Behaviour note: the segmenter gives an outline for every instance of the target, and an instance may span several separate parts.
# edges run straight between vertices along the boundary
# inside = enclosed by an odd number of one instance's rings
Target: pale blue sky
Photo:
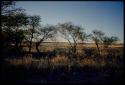
[[[123,42],[124,30],[124,24],[123,18],[124,20],[123,12],[124,14],[123,10],[124,6],[123,2],[113,1],[18,1],[16,5],[25,9],[26,9],[26,12],[30,15],[40,15],[42,20],[41,24],[51,24],[55,25],[58,23],[67,22],[71,21],[72,22],[76,25],[80,25],[84,28],[87,33],[91,33],[92,30],[97,29],[103,31],[106,35],[111,36],[117,36],[119,37],[121,41],[119,42]]]

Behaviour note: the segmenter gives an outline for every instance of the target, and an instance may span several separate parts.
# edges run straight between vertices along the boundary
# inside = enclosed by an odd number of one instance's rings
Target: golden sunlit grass
[[[63,66],[68,65],[69,61],[69,59],[63,56],[59,57],[61,56],[56,56],[58,57],[55,57],[51,59],[44,58],[38,59],[33,59],[32,57],[28,57],[17,59],[18,58],[8,59],[10,58],[6,59],[5,59],[10,65],[14,65],[19,66],[17,65],[31,66],[31,65],[36,67],[39,68],[47,68],[49,65],[54,66]]]
[[[32,63],[32,59],[33,61],[32,57],[24,57],[22,58],[18,58],[20,59],[16,58],[10,59],[8,58],[4,60],[6,61],[10,64],[8,65],[21,66],[30,67]]]
[[[92,59],[84,58],[86,59],[81,60],[80,65],[83,66],[95,66],[96,65],[96,61],[95,61]]]
[[[101,49],[101,56],[98,56],[97,54],[97,57],[95,52],[97,51],[95,47],[93,48],[92,45],[96,46],[93,44],[91,44],[90,47],[95,50],[94,52],[93,50],[93,53],[91,57],[86,55],[84,51],[80,49],[83,49],[83,47],[86,47],[84,48],[85,50],[87,46],[89,46],[89,44],[85,45],[85,46],[81,46],[81,45],[80,43],[78,47],[78,51],[80,55],[80,58],[82,59],[78,59],[74,60],[76,59],[72,60],[68,58],[70,57],[64,55],[56,54],[58,55],[51,57],[53,58],[48,58],[47,56],[45,57],[39,58],[41,59],[35,58],[31,55],[31,54],[26,57],[25,56],[21,58],[7,58],[5,59],[7,63],[8,61],[9,65],[19,66],[23,66],[27,68],[33,67],[38,69],[47,68],[52,68],[61,67],[62,65],[62,67],[66,66],[64,67],[75,66],[83,67],[85,66],[96,67],[98,68],[106,66],[107,64],[114,65],[115,65],[117,59],[114,57],[118,56],[120,57],[124,56],[122,54],[122,50],[120,50],[122,48],[117,48],[113,46],[111,50],[114,51],[114,52],[116,53],[113,53],[112,59],[110,62],[107,58],[107,56],[110,51],[103,49]],[[41,51],[45,52],[49,50],[49,51],[55,49],[53,48],[57,48],[55,47],[49,46],[49,43],[47,47],[47,45],[43,46],[43,50]],[[102,60],[99,60],[93,57],[94,56],[99,58]],[[31,51],[35,51],[35,47],[34,49]],[[115,52],[115,51],[117,51],[118,49],[119,51],[119,52]],[[61,46],[63,46],[62,44]],[[120,44],[119,46],[121,46]],[[88,57],[85,57],[86,56]],[[82,57],[84,58],[81,58]]]
[[[39,59],[35,59],[31,57],[27,57],[18,59],[14,58],[15,59],[6,59],[6,60],[9,64],[10,65],[19,66],[23,66],[27,68],[33,67],[39,69],[43,68],[47,68],[52,67],[52,68],[65,66],[68,67],[69,65],[72,66],[76,66],[76,63],[72,61],[69,61],[71,60],[64,56],[58,56],[56,57],[55,57],[51,59],[43,58]],[[98,62],[96,60],[92,59],[85,58],[79,61],[77,59],[77,66],[82,67],[87,66],[102,67],[106,65],[106,61]]]
[[[67,43],[55,43],[57,42],[51,43],[46,43],[48,42],[44,43],[42,43],[44,44],[39,47],[40,50],[45,52],[50,51],[52,51],[57,48],[68,48],[69,46],[69,44]],[[80,51],[84,48],[96,48],[96,45],[93,43],[86,43],[84,44],[78,44],[77,49],[78,50]],[[124,45],[122,44],[116,44],[108,46],[111,48],[115,48],[124,47]],[[32,52],[37,52],[35,46],[36,45],[33,45],[31,51]],[[22,48],[24,49],[22,50],[28,51],[29,49],[27,46]],[[98,45],[102,48],[103,48],[103,45]]]
[[[51,59],[51,65],[54,66],[68,66],[69,62],[69,59],[68,58],[64,56],[59,56],[58,54],[58,56]]]

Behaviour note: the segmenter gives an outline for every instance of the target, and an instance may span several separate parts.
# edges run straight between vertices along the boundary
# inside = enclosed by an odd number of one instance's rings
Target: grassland
[[[39,48],[42,50],[40,51],[51,51],[57,48],[68,48],[69,47],[69,43],[65,42],[45,42],[41,44]],[[78,49],[82,50],[84,48],[96,48],[96,45],[93,43],[78,43],[77,48]],[[122,44],[115,44],[108,46],[111,48],[120,48],[121,46],[121,48],[125,46]],[[32,51],[35,52],[36,51],[35,47],[35,43],[33,43]],[[23,46],[24,50],[28,51],[28,49],[27,45],[24,45],[24,48]],[[102,47],[103,47],[103,45],[99,45]]]
[[[94,44],[79,44],[77,48],[79,52],[79,55],[77,55],[77,58],[71,58],[73,57],[66,53],[69,46],[67,43],[43,43],[41,46],[41,56],[38,57],[34,54],[38,52],[35,49],[35,45],[32,49],[32,53],[27,56],[23,55],[25,56],[17,58],[13,57],[9,57],[5,58],[5,62],[3,66],[1,67],[2,69],[0,73],[1,73],[2,77],[1,81],[5,83],[36,83],[63,83],[76,83],[103,84],[122,83],[124,78],[123,77],[123,50],[124,46],[121,44],[113,45],[111,46],[107,49],[102,48],[102,46],[100,46],[101,48],[101,55],[98,55],[98,53]],[[24,51],[28,51],[28,48],[24,46],[24,48],[23,46]],[[54,53],[52,56],[51,53]]]

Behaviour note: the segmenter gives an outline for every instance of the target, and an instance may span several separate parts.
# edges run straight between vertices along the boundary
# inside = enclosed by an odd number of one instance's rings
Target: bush
[[[54,51],[55,55],[59,55],[64,56],[68,53],[68,50],[65,48],[57,48],[55,49],[54,49],[53,53]]]
[[[91,57],[91,56],[96,54],[97,53],[95,49],[93,48],[86,48],[82,51],[84,51],[85,55]]]
[[[69,59],[68,58],[64,56],[59,56],[58,54],[58,56],[53,58],[52,60],[51,58],[51,64],[54,66],[63,66],[64,64],[64,66],[69,64]]]

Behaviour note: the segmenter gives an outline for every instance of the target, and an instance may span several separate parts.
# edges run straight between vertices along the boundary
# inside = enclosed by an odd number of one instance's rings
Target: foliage
[[[27,33],[31,36],[27,37],[30,38],[29,43],[29,53],[31,53],[32,44],[32,40],[34,37],[35,29],[39,26],[40,20],[41,18],[38,16],[31,16],[29,17],[28,18],[28,26],[30,27],[28,31],[30,33]],[[27,39],[27,40],[28,40],[29,39]]]
[[[77,43],[80,41],[85,41],[83,40],[87,37],[86,36],[84,32],[82,27],[78,26],[75,25],[70,22],[66,22],[68,23],[59,24],[59,31],[62,35],[68,42],[69,43],[72,55],[73,56],[75,56],[76,58],[78,51],[77,53],[77,48],[76,50],[77,46]]]
[[[103,37],[102,41],[104,42],[102,42],[105,48],[108,48],[108,46],[118,41],[119,40],[118,37],[114,36],[109,37],[105,36],[106,37]]]
[[[37,35],[36,37],[37,41],[36,44],[36,48],[37,52],[40,52],[39,48],[40,44],[42,44],[45,40],[53,38],[56,32],[55,27],[50,25],[48,25],[46,26],[38,29],[40,30],[36,31]],[[40,39],[38,39],[39,36]]]
[[[93,30],[91,35],[90,33],[90,35],[92,39],[95,43],[97,47],[97,49],[100,55],[100,51],[99,44],[101,44],[101,43],[104,33],[98,30],[94,30]]]
[[[8,48],[8,46],[12,46],[14,43],[15,48],[13,49],[16,49],[15,52],[17,56],[19,56],[21,48],[21,44],[24,37],[23,31],[22,29],[18,29],[21,27],[26,25],[27,23],[27,16],[24,12],[23,9],[19,8],[15,8],[14,5],[15,7],[15,2],[11,1],[3,1],[2,4],[2,8],[1,6],[2,10],[1,16],[2,20],[1,27],[0,35],[2,36],[1,39],[2,43],[1,44],[2,48],[1,46],[2,52],[3,54],[1,55],[5,56],[4,50],[5,51],[6,49],[7,54],[9,51],[7,53]]]

